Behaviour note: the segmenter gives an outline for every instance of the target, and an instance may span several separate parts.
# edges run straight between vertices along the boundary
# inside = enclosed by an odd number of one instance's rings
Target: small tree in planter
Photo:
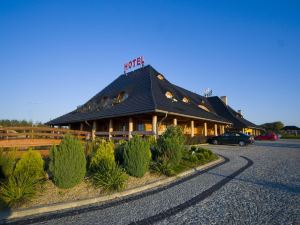
[[[53,180],[55,184],[60,188],[71,188],[80,183],[83,179],[86,173],[86,160],[82,143],[77,139],[68,135],[64,137],[61,143],[58,147],[54,146],[51,148],[50,155],[50,162],[49,169],[53,176]]]

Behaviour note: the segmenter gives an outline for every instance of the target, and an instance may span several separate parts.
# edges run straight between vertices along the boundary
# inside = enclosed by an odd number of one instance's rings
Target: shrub
[[[121,141],[116,145],[115,150],[115,161],[116,161],[118,165],[123,165],[124,163],[124,147],[126,143],[125,141]]]
[[[2,183],[0,189],[0,196],[4,203],[11,207],[15,207],[20,205],[26,201],[31,199],[35,195],[37,190],[37,186],[39,182],[38,180],[34,179],[27,174],[15,173],[9,177],[6,183]]]
[[[70,188],[74,186],[82,181],[86,173],[86,161],[83,146],[79,140],[71,136],[67,135],[64,138],[61,143],[58,147],[54,146],[51,148],[50,155],[50,162],[49,169],[53,176],[53,180],[56,185],[60,188]]]
[[[156,172],[161,173],[167,176],[171,176],[175,175],[175,172],[173,168],[171,168],[171,166],[163,161],[152,161],[150,165],[152,171]]]
[[[142,177],[148,170],[151,157],[150,144],[147,140],[143,140],[142,138],[138,136],[134,136],[131,140],[126,143],[124,147],[124,167],[127,172],[131,175],[137,177]]]
[[[0,168],[1,176],[5,177],[6,178],[13,174],[13,173],[17,159],[16,156],[16,149],[10,149],[7,151],[5,153],[3,149],[1,149],[0,152]]]
[[[92,173],[98,166],[100,164],[101,164],[103,160],[103,163],[115,164],[114,150],[114,146],[113,142],[109,141],[102,140],[98,145],[96,151],[93,153],[90,164],[90,169]]]
[[[18,173],[23,174],[25,174],[34,179],[40,179],[44,178],[45,173],[44,172],[44,162],[42,158],[40,153],[32,150],[33,149],[29,149],[26,153],[22,155],[21,159],[17,162],[14,172],[14,174]]]
[[[116,190],[120,190],[124,188],[126,180],[128,179],[128,177],[124,171],[115,163],[105,162],[107,159],[100,162],[94,170],[93,181],[95,186],[97,187],[101,186],[104,190],[111,191]]]
[[[174,167],[177,166],[182,158],[184,149],[184,141],[185,139],[182,130],[179,126],[170,126],[165,132],[158,140],[157,143],[157,147],[155,160],[162,161],[166,164],[170,165],[170,167]]]

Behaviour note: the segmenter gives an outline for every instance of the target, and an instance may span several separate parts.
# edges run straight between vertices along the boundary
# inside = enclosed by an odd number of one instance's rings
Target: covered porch
[[[146,114],[102,119],[69,124],[69,128],[84,131],[90,131],[93,139],[96,137],[105,138],[111,140],[129,140],[133,135],[148,136],[152,136],[156,138],[162,134],[163,134],[167,127],[173,125],[182,127],[184,134],[191,137],[200,136],[204,137],[218,135],[224,133],[226,128],[229,124],[222,122],[214,121],[210,121],[198,118],[194,118],[164,113],[156,113],[154,114]]]

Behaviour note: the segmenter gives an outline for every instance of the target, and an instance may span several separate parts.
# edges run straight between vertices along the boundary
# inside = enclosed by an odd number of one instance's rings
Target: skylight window
[[[156,76],[158,77],[157,78],[160,80],[164,80],[164,77],[160,74]]]
[[[185,103],[189,103],[189,99],[186,97],[185,97],[181,100]]]

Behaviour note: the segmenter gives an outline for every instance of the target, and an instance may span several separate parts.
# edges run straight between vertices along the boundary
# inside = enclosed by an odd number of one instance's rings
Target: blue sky
[[[211,88],[215,96],[227,95],[231,106],[236,109],[241,109],[246,118],[258,124],[280,120],[287,125],[300,125],[300,77],[300,1],[295,1],[179,1],[173,0],[149,1],[58,1],[36,0],[26,1],[0,0],[0,85],[1,89],[0,110],[0,119],[25,119],[45,122],[70,111],[81,105],[107,85],[123,72],[123,64],[129,60],[141,55],[145,56],[145,63],[150,64],[164,75],[170,81],[187,89],[203,94],[204,89]]]

